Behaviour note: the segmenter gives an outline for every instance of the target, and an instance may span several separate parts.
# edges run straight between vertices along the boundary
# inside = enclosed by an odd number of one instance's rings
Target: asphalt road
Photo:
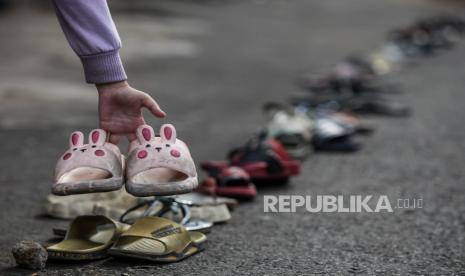
[[[376,134],[363,140],[364,149],[357,154],[314,154],[303,164],[303,174],[287,185],[262,188],[255,202],[245,203],[236,209],[230,223],[213,228],[205,251],[182,262],[168,265],[110,259],[86,263],[50,263],[40,275],[229,275],[465,275],[465,203],[465,141],[464,120],[465,116],[464,43],[451,50],[427,59],[391,77],[402,84],[406,92],[396,98],[412,106],[415,114],[409,119],[371,118],[377,127]],[[224,158],[227,149],[240,144],[264,122],[260,109],[262,103],[269,100],[283,100],[295,91],[294,79],[302,73],[323,71],[350,52],[369,51],[380,45],[387,30],[420,17],[445,11],[458,12],[458,8],[420,0],[404,1],[337,0],[323,1],[298,0],[290,1],[216,1],[194,4],[189,1],[159,1],[154,9],[145,9],[139,4],[131,5],[131,12],[121,12],[125,5],[116,2],[114,17],[124,43],[123,56],[132,85],[153,95],[169,114],[168,121],[176,125],[179,137],[189,143],[195,161]],[[67,223],[43,217],[41,207],[44,199],[49,192],[51,177],[56,159],[65,149],[69,132],[75,129],[89,130],[96,127],[95,93],[93,87],[84,85],[80,66],[67,45],[51,12],[25,8],[0,15],[0,187],[0,275],[31,275],[31,271],[16,268],[9,249],[18,241],[28,239],[44,242],[51,237],[51,228]],[[415,210],[395,209],[393,213],[326,213],[310,214],[301,209],[296,213],[269,214],[263,212],[263,195],[386,195],[393,200],[404,198],[423,198],[424,208]],[[155,127],[160,122],[149,119]]]

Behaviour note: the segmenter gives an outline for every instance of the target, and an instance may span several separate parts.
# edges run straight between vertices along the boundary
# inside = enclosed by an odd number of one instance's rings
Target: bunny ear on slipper
[[[70,136],[69,142],[70,146],[70,148],[74,148],[83,146],[84,144],[84,135],[83,133],[79,131],[74,131]]]
[[[89,144],[101,146],[102,145],[106,142],[107,138],[107,134],[104,130],[100,129],[93,129],[89,134]]]
[[[167,142],[174,143],[176,140],[176,130],[172,124],[165,124],[161,126],[160,131],[160,135],[163,140]]]
[[[148,125],[140,125],[136,131],[136,133],[137,137],[140,143],[141,144],[145,144],[145,143],[153,141],[155,139],[155,135],[154,131],[152,127]]]

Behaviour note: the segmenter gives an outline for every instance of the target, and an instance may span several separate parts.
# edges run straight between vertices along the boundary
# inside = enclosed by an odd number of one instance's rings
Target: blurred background
[[[463,127],[465,92],[463,74],[465,67],[463,43],[440,57],[433,57],[403,73],[394,73],[393,78],[403,84],[406,91],[400,98],[415,109],[414,117],[405,120],[377,119],[378,130],[360,153],[349,156],[328,154],[310,157],[303,167],[304,173],[288,186],[262,191],[256,201],[238,208],[231,223],[212,233],[207,251],[175,266],[151,267],[144,273],[160,272],[177,274],[181,272],[263,274],[270,271],[291,275],[313,271],[335,275],[346,275],[355,262],[371,275],[445,275],[465,272],[464,249],[465,208],[462,203],[463,197],[465,135]],[[322,72],[349,54],[368,52],[382,45],[387,31],[422,17],[442,13],[465,14],[463,1],[394,0],[384,1],[360,0],[190,0],[108,0],[123,46],[121,54],[131,86],[152,94],[169,116],[163,121],[173,123],[178,131],[178,136],[189,144],[195,160],[224,159],[227,150],[240,144],[265,122],[260,108],[265,101],[282,101],[297,90],[295,79],[306,72]],[[76,130],[88,131],[97,127],[97,95],[94,87],[85,83],[80,62],[69,46],[61,30],[49,1],[0,0],[0,183],[2,190],[0,197],[0,264],[5,275],[15,275],[9,251],[14,242],[25,238],[41,240],[50,235],[51,225],[57,222],[40,216],[43,200],[49,192],[54,167],[57,159],[66,148],[69,132]],[[306,194],[371,193],[398,196],[422,195],[428,210],[418,213],[401,212],[394,215],[287,215],[271,216],[263,214],[262,194]],[[105,274],[117,269],[125,271],[127,264],[86,264],[85,269]],[[74,267],[56,266],[49,269],[50,276],[72,273]],[[156,127],[162,122],[147,115],[149,123]]]
[[[370,3],[360,0],[347,4],[334,0],[321,3],[317,1],[270,1],[266,0],[236,1],[221,0],[180,1],[135,1],[111,0],[109,4],[123,43],[121,54],[131,83],[134,87],[151,93],[169,114],[168,121],[174,121],[181,128],[198,128],[199,132],[216,137],[223,135],[226,126],[241,125],[247,131],[253,130],[261,116],[259,108],[265,94],[268,100],[280,100],[295,90],[294,79],[302,73],[323,71],[349,53],[366,52],[382,44],[386,31],[419,17],[443,10],[451,10],[458,1],[387,1],[379,3]],[[84,83],[81,64],[66,42],[48,1],[2,0],[0,18],[1,51],[0,60],[0,126],[5,129],[19,129],[33,126],[37,128],[54,126],[72,128],[96,124],[96,91],[92,86]],[[222,116],[219,129],[211,114],[224,114],[224,103],[239,109],[229,116]]]

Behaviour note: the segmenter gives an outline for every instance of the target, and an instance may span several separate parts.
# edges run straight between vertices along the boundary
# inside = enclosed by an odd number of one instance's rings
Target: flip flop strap
[[[120,216],[120,222],[129,224],[133,224],[137,218],[133,219],[126,219],[126,216],[143,206],[148,206],[147,208],[141,216],[142,217],[150,217],[148,216],[162,217],[168,212],[173,210],[173,206],[176,205],[180,207],[183,217],[183,218],[179,224],[184,225],[189,221],[191,217],[191,213],[188,205],[184,203],[178,202],[171,198],[166,198],[162,197],[160,198],[156,198],[152,200],[142,202],[130,208]],[[155,213],[152,213],[153,207],[155,204],[159,204],[163,204],[162,208]]]
[[[175,252],[182,252],[191,242],[190,236],[184,227],[167,219],[156,217],[146,217],[139,220],[125,232],[121,235],[120,239],[124,239],[126,237],[145,238],[157,241],[163,244],[166,250],[164,254],[169,254]]]

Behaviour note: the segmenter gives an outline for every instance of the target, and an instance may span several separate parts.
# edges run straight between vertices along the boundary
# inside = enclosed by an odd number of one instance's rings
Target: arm
[[[135,140],[135,132],[138,126],[145,123],[142,113],[142,107],[146,108],[155,116],[162,118],[166,116],[153,98],[146,93],[133,88],[126,82],[127,78],[119,54],[121,44],[120,39],[110,13],[106,0],[53,0],[54,5],[59,22],[71,47],[80,58],[84,68],[85,78],[88,83],[94,83],[99,93],[99,113],[100,127],[112,134],[110,141],[116,143],[122,135],[126,135],[131,140]]]
[[[106,83],[122,81],[127,79],[119,54],[119,50],[121,47],[121,42],[114,23],[111,16],[106,0],[53,0],[53,2],[58,19],[68,41],[74,51],[80,58],[84,68],[85,78],[88,83]]]

